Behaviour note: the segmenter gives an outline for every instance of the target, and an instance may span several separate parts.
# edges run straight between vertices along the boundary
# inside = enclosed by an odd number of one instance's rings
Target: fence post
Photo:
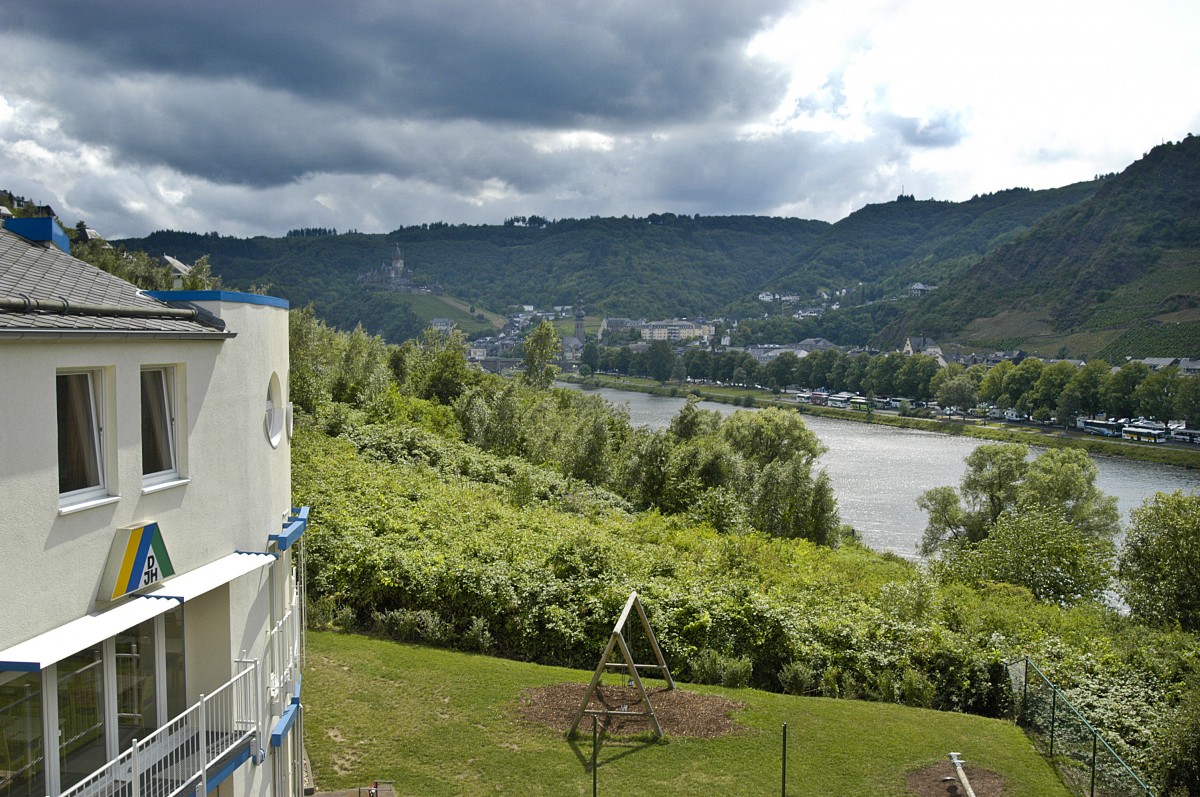
[[[1090,797],[1095,797],[1096,775],[1097,753],[1097,733],[1094,729],[1092,730],[1093,738],[1091,772]]]
[[[1023,723],[1027,722],[1028,679],[1029,661],[1029,656],[1024,657],[1024,665],[1023,684],[1020,722]]]
[[[788,726],[785,721],[782,728],[782,768],[781,791],[782,797],[786,797],[786,783],[787,761],[787,730]]]
[[[1050,737],[1049,755],[1052,760],[1054,756],[1055,728],[1056,720],[1056,702],[1058,690],[1051,683],[1052,695],[1052,700],[1050,724]]]
[[[139,757],[138,750],[139,740],[135,738],[132,740],[131,753],[131,793],[132,797],[141,797],[141,780],[139,768]]]
[[[199,759],[201,786],[200,792],[202,796],[208,794],[207,781],[207,742],[206,703],[205,696],[201,693],[199,700],[198,720],[199,728]]]

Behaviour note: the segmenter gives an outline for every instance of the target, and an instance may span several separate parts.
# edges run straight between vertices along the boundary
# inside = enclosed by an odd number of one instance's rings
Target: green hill
[[[1042,220],[1029,233],[1006,244],[951,279],[892,326],[893,337],[913,329],[978,347],[1018,347],[1052,355],[1059,351],[1103,356],[1113,361],[1129,356],[1200,356],[1200,172],[1200,138],[1190,137],[1178,143],[1159,146],[1114,178],[1106,181],[1093,196]]]
[[[582,299],[590,314],[657,318],[702,315],[758,320],[746,340],[782,342],[820,335],[839,343],[896,346],[906,335],[921,334],[979,349],[1023,347],[1047,355],[1105,356],[1200,355],[1200,139],[1159,146],[1120,174],[1049,190],[1010,189],[960,202],[919,201],[910,196],[863,208],[835,224],[784,218],[651,215],[645,218],[511,219],[502,225],[427,224],[400,228],[390,233],[247,239],[166,231],[119,243],[155,254],[168,253],[190,262],[210,254],[214,271],[233,287],[263,286],[299,305],[314,303],[319,316],[343,328],[359,323],[395,342],[412,337],[435,315],[453,316],[468,333],[485,332],[492,323],[389,291],[365,289],[358,279],[401,249],[413,283],[433,285],[471,305],[497,312],[516,304],[567,305]],[[755,298],[762,291],[797,294],[802,302],[838,304],[819,319],[793,320],[794,305],[769,307]],[[907,295],[914,281],[938,287],[920,300]]]

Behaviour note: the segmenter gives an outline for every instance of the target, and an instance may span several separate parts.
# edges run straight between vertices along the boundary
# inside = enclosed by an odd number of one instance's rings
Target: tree
[[[938,360],[931,356],[920,354],[915,354],[908,357],[897,375],[897,389],[901,394],[917,400],[929,400],[932,396],[930,389],[930,382],[939,369]]]
[[[930,380],[930,391],[935,398],[945,384],[955,378],[963,374],[964,370],[962,365],[957,363],[949,363],[938,371]]]
[[[1134,616],[1154,624],[1168,626],[1178,623],[1182,629],[1193,633],[1200,632],[1200,497],[1177,491],[1169,494],[1159,493],[1134,512],[1119,562],[1119,577],[1122,595]]]
[[[420,342],[407,342],[399,348],[403,357],[403,365],[399,367],[393,358],[393,365],[398,380],[407,392],[419,398],[438,401],[443,404],[452,404],[468,386],[475,382],[478,372],[471,368],[465,357],[465,339],[462,332],[456,329],[447,334],[427,327]]]
[[[1095,485],[1098,469],[1094,461],[1080,448],[1049,449],[1027,466],[1022,483],[1018,486],[1017,509],[1028,511],[1040,509],[1057,511],[1081,535],[1089,538],[1113,540],[1119,530],[1119,510],[1116,498],[1102,493]]]
[[[1080,370],[1071,362],[1059,361],[1043,367],[1039,376],[1029,393],[1026,410],[1031,413],[1044,408],[1046,417],[1055,412],[1065,389]]]
[[[1057,409],[1060,420],[1066,421],[1082,415],[1093,418],[1102,409],[1101,394],[1102,387],[1111,369],[1107,362],[1100,360],[1091,360],[1076,372],[1060,396]]]
[[[765,368],[766,378],[781,388],[786,388],[796,383],[797,379],[797,369],[801,359],[793,352],[785,351],[770,362]]]
[[[600,369],[600,349],[598,345],[595,341],[588,341],[583,348],[580,359],[581,363],[591,369],[592,373]]]
[[[1097,468],[1084,451],[1077,449],[1051,449],[1031,462],[1027,461],[1028,448],[1021,444],[981,445],[967,457],[968,468],[959,488],[938,487],[923,493],[917,505],[929,513],[929,520],[919,550],[926,557],[944,549],[950,558],[962,555],[990,537],[1002,517],[1011,513],[1011,522],[1019,525],[1023,517],[1050,516],[1072,527],[1074,535],[1098,550],[1111,543],[1119,528],[1116,498],[1104,495],[1095,485]]]
[[[977,395],[975,387],[970,378],[964,375],[960,375],[942,384],[937,393],[937,402],[942,408],[955,407],[964,412],[977,404]]]
[[[1131,360],[1122,365],[1120,369],[1109,374],[1101,387],[1100,398],[1104,410],[1110,418],[1129,418],[1137,415],[1134,395],[1141,382],[1150,372],[1150,368],[1140,361]]]
[[[1176,394],[1176,404],[1174,416],[1185,420],[1189,428],[1200,428],[1200,376],[1186,376],[1179,379]]]
[[[763,466],[778,460],[786,460],[798,455],[811,462],[825,450],[816,435],[807,428],[799,413],[772,407],[756,411],[739,411],[726,418],[721,427],[721,432],[726,441],[745,459]]]
[[[892,396],[897,394],[896,378],[907,359],[901,352],[892,352],[870,358],[864,377],[864,388],[871,391],[880,396]]]
[[[524,342],[524,378],[525,383],[536,388],[544,389],[550,386],[558,372],[558,368],[550,362],[560,353],[561,342],[557,333],[552,324],[544,318],[535,330],[527,336]]]
[[[1015,366],[1010,360],[1001,360],[1000,362],[988,370],[980,384],[979,391],[979,399],[994,404],[999,407],[1004,408],[1011,406],[1007,401],[1003,388],[1005,381]]]
[[[1032,358],[1026,358],[1005,376],[1002,391],[1002,406],[1014,407],[1021,412],[1028,414],[1032,409],[1033,389],[1041,375],[1044,365],[1040,359]]]
[[[704,436],[713,432],[721,425],[722,418],[719,412],[698,407],[700,399],[691,395],[686,401],[684,405],[671,421],[668,430],[673,438],[678,441],[685,441]]]
[[[658,340],[652,342],[646,351],[646,366],[649,375],[661,384],[666,382],[670,377],[675,364],[676,356],[668,341]]]
[[[804,456],[795,456],[773,461],[764,467],[755,480],[750,506],[750,519],[755,528],[770,535],[791,538],[800,537],[822,545],[830,545],[834,540],[834,533],[838,524],[836,505],[832,498],[832,490],[827,476],[822,472],[819,479],[812,478],[812,461]]]
[[[1138,414],[1164,422],[1170,420],[1175,409],[1179,378],[1177,366],[1168,366],[1145,376],[1134,392],[1134,400]]]
[[[1074,525],[1051,508],[1039,508],[1031,511],[1009,510],[1002,515],[987,538],[972,546],[967,546],[942,560],[935,569],[942,578],[979,585],[989,582],[1002,582],[1027,588],[1040,600],[1066,605],[1099,601],[1112,580],[1114,547],[1111,539],[1080,534]]]

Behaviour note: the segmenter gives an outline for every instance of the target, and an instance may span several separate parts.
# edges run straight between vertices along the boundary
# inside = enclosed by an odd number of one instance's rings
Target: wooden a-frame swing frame
[[[567,735],[575,733],[584,715],[650,717],[655,733],[661,738],[663,732],[637,670],[656,670],[666,682],[668,690],[674,689],[674,683],[658,643],[636,591],[630,595],[614,628]],[[599,709],[587,709],[605,671],[609,669],[627,669],[631,680],[638,691],[644,711]],[[656,660],[657,664],[638,664],[634,662],[624,635],[631,613],[635,608]],[[614,650],[619,648],[623,661],[610,661]]]

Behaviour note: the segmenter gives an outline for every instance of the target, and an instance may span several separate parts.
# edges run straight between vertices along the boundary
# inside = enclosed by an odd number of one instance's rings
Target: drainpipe
[[[160,307],[146,307],[76,303],[65,298],[53,299],[35,299],[23,296],[19,298],[7,297],[0,297],[0,311],[24,313],[41,312],[63,315],[84,315],[93,316],[174,318],[194,320],[200,316],[196,309]]]

